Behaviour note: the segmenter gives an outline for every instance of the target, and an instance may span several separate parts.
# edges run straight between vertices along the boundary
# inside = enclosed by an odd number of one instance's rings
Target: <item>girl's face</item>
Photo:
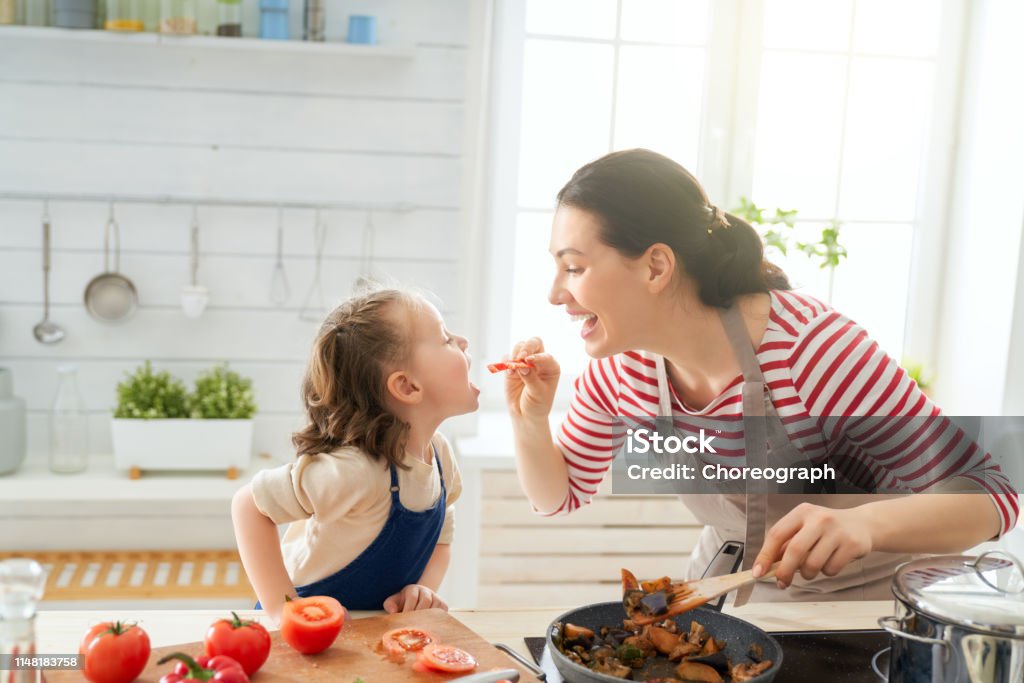
[[[599,223],[592,213],[570,206],[562,205],[555,212],[549,249],[555,260],[557,271],[549,295],[549,301],[555,305],[564,305],[567,313],[573,321],[582,323],[580,335],[584,340],[587,354],[594,358],[603,358],[635,347],[650,299],[642,259],[630,259],[598,240]]]
[[[410,372],[423,389],[423,399],[419,405],[435,411],[442,419],[475,411],[479,405],[478,398],[480,391],[469,379],[470,356],[467,352],[468,342],[465,338],[448,331],[440,314],[434,306],[424,301],[420,305],[410,307],[409,318],[411,325],[408,331],[412,347]]]

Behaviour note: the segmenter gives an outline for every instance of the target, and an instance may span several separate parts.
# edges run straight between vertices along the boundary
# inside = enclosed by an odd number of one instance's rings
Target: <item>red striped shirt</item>
[[[854,483],[919,491],[945,479],[961,476],[982,485],[991,495],[1002,520],[1002,534],[1014,527],[1019,511],[1018,496],[995,462],[920,392],[915,382],[856,323],[809,296],[783,291],[772,291],[770,317],[757,357],[774,405],[792,442],[814,463],[827,460]],[[558,441],[568,467],[570,488],[561,507],[552,514],[568,513],[588,503],[610,467],[616,443],[612,434],[614,417],[647,418],[659,414],[655,355],[644,351],[631,351],[592,361],[578,380],[568,414],[559,431]],[[702,411],[688,410],[672,392],[674,416],[740,417],[742,412],[742,377],[738,378]],[[742,421],[737,430],[716,442],[718,453],[743,453]],[[911,419],[880,423],[864,416],[904,416]]]

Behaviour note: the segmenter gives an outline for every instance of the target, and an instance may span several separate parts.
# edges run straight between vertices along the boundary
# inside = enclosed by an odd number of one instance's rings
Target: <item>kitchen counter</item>
[[[90,611],[41,611],[37,619],[37,652],[41,654],[63,654],[76,652],[82,636],[90,626],[100,621],[114,619],[137,620],[147,631],[154,647],[201,640],[208,626],[217,619],[225,616],[227,610],[164,610],[115,612],[103,610]],[[868,601],[864,602],[777,603],[758,603],[725,610],[768,631],[877,628],[876,618],[893,613],[892,601]],[[522,638],[528,636],[542,636],[548,624],[567,609],[541,609],[526,608],[513,610],[454,610],[450,613],[489,642],[503,643],[530,657]],[[239,611],[239,617],[250,618],[262,613],[253,611]],[[353,612],[354,619],[379,613],[373,612]]]

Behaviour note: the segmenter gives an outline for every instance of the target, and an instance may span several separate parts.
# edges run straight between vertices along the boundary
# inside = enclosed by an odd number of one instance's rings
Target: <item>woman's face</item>
[[[557,270],[548,299],[553,305],[563,305],[573,321],[582,323],[580,334],[584,340],[586,352],[593,358],[602,358],[637,347],[638,330],[647,323],[645,313],[649,311],[651,297],[647,284],[646,270],[642,259],[630,259],[599,240],[599,222],[593,214],[575,207],[562,205],[556,211],[553,222],[549,250],[555,260]]]

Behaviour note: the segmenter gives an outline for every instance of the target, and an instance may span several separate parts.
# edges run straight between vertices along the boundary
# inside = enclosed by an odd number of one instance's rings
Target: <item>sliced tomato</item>
[[[429,667],[425,662],[418,658],[417,658],[411,666],[412,671],[419,673],[431,673],[431,674],[435,673],[435,670]]]
[[[282,638],[292,647],[303,654],[319,653],[332,645],[344,625],[346,610],[335,598],[328,596],[311,596],[287,601],[282,610],[280,629]]]
[[[475,658],[469,653],[459,648],[453,646],[434,643],[424,647],[419,657],[420,661],[431,669],[448,673],[463,673],[471,671],[476,668],[478,664]]]
[[[404,627],[391,630],[384,634],[382,638],[382,645],[386,652],[392,655],[403,655],[407,653],[420,651],[429,644],[439,642],[435,635],[425,630],[412,627]]]

